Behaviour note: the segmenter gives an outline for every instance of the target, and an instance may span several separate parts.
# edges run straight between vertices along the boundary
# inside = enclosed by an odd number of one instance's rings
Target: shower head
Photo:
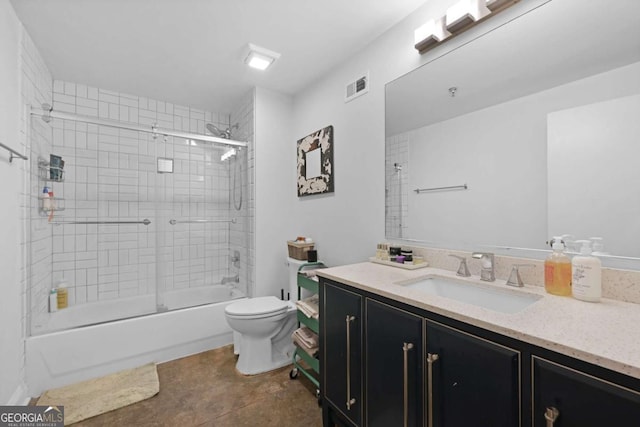
[[[225,130],[222,130],[217,127],[213,124],[212,123],[208,123],[207,122],[206,127],[209,131],[211,133],[215,136],[226,139],[230,139],[231,138],[231,134],[233,129],[237,129],[239,128],[239,124],[237,123],[232,126],[231,126]]]

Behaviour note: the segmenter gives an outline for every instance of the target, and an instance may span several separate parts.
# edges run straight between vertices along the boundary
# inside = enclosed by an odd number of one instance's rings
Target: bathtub
[[[225,307],[243,297],[241,291],[227,286],[215,286],[165,292],[164,304],[169,311],[157,313],[155,296],[90,303],[68,308],[52,314],[51,325],[63,330],[27,338],[25,343],[27,383],[30,396],[36,396],[49,389],[105,375],[151,362],[160,363],[233,343],[232,331],[227,324],[224,314]],[[150,315],[131,314],[138,316],[116,321],[107,321],[114,313],[125,314],[134,312],[134,303],[141,304],[136,307],[140,311],[153,308]],[[75,327],[78,321],[94,323],[89,326]],[[179,309],[195,301],[203,305]],[[221,302],[202,303],[217,300]]]

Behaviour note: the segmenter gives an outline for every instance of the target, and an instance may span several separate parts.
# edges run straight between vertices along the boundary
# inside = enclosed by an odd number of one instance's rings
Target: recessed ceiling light
[[[267,69],[272,63],[280,57],[280,54],[270,50],[257,46],[253,44],[249,43],[248,48],[249,52],[245,59],[245,63],[251,67],[256,69],[263,70]]]

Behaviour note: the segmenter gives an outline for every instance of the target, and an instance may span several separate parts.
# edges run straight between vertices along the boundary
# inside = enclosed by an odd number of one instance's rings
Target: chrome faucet
[[[492,282],[495,281],[495,262],[493,253],[476,252],[472,253],[472,258],[479,259],[481,260],[481,270],[480,279],[484,281],[488,281]]]
[[[460,256],[452,254],[449,254],[449,256],[456,258],[461,261],[460,262],[459,267],[457,271],[457,276],[468,277],[472,276],[471,275],[468,269],[465,257]]]

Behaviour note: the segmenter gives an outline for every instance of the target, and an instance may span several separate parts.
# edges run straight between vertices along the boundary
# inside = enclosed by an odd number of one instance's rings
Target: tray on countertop
[[[371,262],[403,269],[410,270],[414,270],[422,268],[428,267],[429,263],[425,261],[421,263],[417,264],[409,264],[399,263],[391,261],[387,261],[379,259],[374,257],[370,257],[369,260]]]

